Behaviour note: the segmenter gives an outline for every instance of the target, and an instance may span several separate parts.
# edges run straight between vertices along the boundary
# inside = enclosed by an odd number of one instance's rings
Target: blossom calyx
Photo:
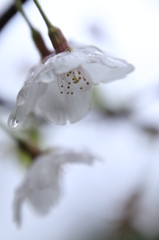
[[[70,47],[68,44],[67,40],[66,39],[59,28],[51,27],[49,29],[48,35],[49,34],[50,39],[52,43],[56,53],[57,54],[61,52],[68,51],[66,50],[70,51],[71,48]]]

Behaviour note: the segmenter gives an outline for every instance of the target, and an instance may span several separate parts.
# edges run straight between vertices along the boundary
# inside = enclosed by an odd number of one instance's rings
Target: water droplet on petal
[[[9,126],[12,128],[17,128],[18,126],[18,120],[14,118],[9,121]]]

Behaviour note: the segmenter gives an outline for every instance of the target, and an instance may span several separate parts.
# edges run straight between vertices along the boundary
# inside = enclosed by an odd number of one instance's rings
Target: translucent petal
[[[56,124],[65,124],[69,122],[73,123],[78,121],[84,117],[86,115],[90,108],[90,102],[92,91],[92,84],[88,82],[84,81],[80,81],[77,83],[73,83],[72,79],[68,78],[60,81],[50,83],[44,95],[39,99],[38,104],[38,105],[44,116],[49,122]]]
[[[124,78],[129,73],[133,71],[134,69],[133,65],[129,64],[125,61],[123,60],[119,60],[108,58],[107,61],[100,63],[86,63],[81,66],[87,75],[88,73],[88,79],[90,76],[91,81],[95,84],[102,82],[106,83],[112,81]]]
[[[103,54],[101,55],[105,54],[102,50],[95,46],[91,45],[84,45],[80,46],[77,46],[77,49],[81,51],[88,56],[96,56],[97,58],[97,54],[101,54],[99,55]]]
[[[46,87],[46,84],[40,83],[29,83],[24,85],[18,94],[16,102],[16,105],[14,109],[10,115],[8,121],[8,125],[11,127],[16,127],[15,123],[17,123],[17,124],[23,120],[34,108],[38,100],[45,91]]]
[[[56,74],[62,74],[67,72],[78,67],[85,62],[88,57],[87,54],[83,53],[84,52],[77,50],[79,49],[74,49],[70,52],[63,52],[56,55],[48,59],[45,64],[45,69],[46,67],[52,71]]]
[[[82,47],[75,48],[70,52],[66,52],[60,53],[54,56],[47,60],[45,68],[49,68],[48,69],[55,74],[62,74],[80,66],[85,70],[87,70],[88,73],[92,79],[93,83],[106,82],[104,83],[118,79],[124,78],[127,74],[133,71],[134,69],[133,65],[129,64],[124,60],[111,57],[110,57],[105,53],[96,47],[92,46],[80,46]],[[52,81],[51,78],[50,81]]]
[[[13,202],[13,219],[19,228],[20,226],[22,221],[21,216],[22,205],[24,200],[24,199],[21,195],[21,194],[17,189],[15,192],[15,196]]]
[[[58,148],[51,151],[44,155],[39,156],[28,170],[27,174],[25,178],[20,187],[15,191],[15,195],[13,203],[13,214],[14,220],[19,226],[21,222],[21,210],[23,202],[27,200],[38,213],[43,214],[47,214],[50,210],[60,199],[62,195],[62,187],[61,183],[62,177],[61,179],[62,169],[63,165],[67,163],[77,163],[92,164],[96,158],[94,156],[86,151],[79,152],[75,152],[70,150]]]
[[[25,85],[31,83],[47,83],[51,81],[56,81],[56,75],[53,70],[49,64],[50,63],[45,62],[44,64],[41,63],[36,66],[33,67],[29,73],[27,79],[24,84]]]
[[[61,194],[61,189],[58,185],[58,181],[57,184],[56,184],[51,187],[51,186],[45,189],[32,191],[28,197],[28,199],[27,199],[29,202],[34,208],[37,212],[44,215],[44,214],[48,214],[51,208],[57,203],[60,198]]]
[[[55,151],[54,152],[54,157],[59,160],[57,161],[61,164],[72,163],[80,163],[90,165],[92,165],[97,157],[92,154],[87,150],[83,150],[80,152],[78,152],[70,150],[64,148],[60,148]],[[99,157],[98,158],[99,160]]]

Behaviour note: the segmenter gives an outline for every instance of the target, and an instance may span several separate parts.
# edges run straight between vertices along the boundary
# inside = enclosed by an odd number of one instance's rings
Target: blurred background
[[[28,125],[11,131],[6,124],[8,116],[14,106],[17,94],[24,81],[29,70],[40,61],[40,56],[33,43],[29,28],[20,13],[16,13],[2,26],[1,20],[0,47],[0,197],[0,240],[26,240],[31,239],[46,240],[80,239],[84,240],[115,239],[135,240],[140,239],[159,239],[159,106],[159,13],[159,0],[100,0],[96,1],[82,0],[77,2],[70,0],[64,1],[38,0],[51,22],[60,28],[69,41],[96,46],[108,53],[108,55],[124,59],[131,63],[135,66],[135,71],[124,79],[106,85],[102,84],[95,87],[92,99],[92,109],[84,119],[76,124],[63,126],[55,126],[47,123],[39,114],[36,118],[32,116]],[[24,177],[28,166],[31,161],[12,136],[17,134],[33,138],[42,149],[59,146],[80,150],[88,149],[103,161],[96,161],[91,167],[79,164],[66,166],[61,180],[64,187],[64,193],[62,198],[46,217],[39,216],[25,203],[23,207],[23,222],[22,227],[18,229],[12,219],[12,203],[15,189],[20,184]],[[47,34],[47,29],[33,1],[29,0],[24,3],[24,10],[32,23],[41,33],[49,49],[53,50]],[[0,0],[0,13],[2,21],[14,3],[12,0]]]

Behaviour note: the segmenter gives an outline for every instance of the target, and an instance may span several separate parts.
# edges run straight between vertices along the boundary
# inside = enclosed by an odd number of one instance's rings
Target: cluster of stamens
[[[67,94],[69,94],[73,95],[74,93],[73,91],[69,91],[71,90],[71,86],[72,84],[76,84],[82,81],[83,81],[87,84],[85,85],[89,85],[89,81],[87,81],[86,77],[84,75],[81,70],[72,70],[74,71],[70,71],[65,74],[64,74],[59,77],[60,85],[58,84],[60,89],[60,93],[63,94],[65,90]],[[79,86],[79,89],[81,90],[84,88],[81,86]],[[63,82],[64,81],[66,82]]]

